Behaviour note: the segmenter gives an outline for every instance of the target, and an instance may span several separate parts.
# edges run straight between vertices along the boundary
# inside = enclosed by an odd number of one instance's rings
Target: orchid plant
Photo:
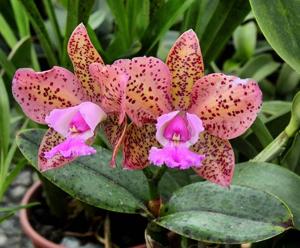
[[[140,213],[147,216],[153,223],[186,237],[220,243],[234,243],[254,241],[278,234],[284,230],[279,228],[277,224],[291,219],[289,213],[281,202],[264,192],[239,186],[232,185],[235,165],[235,155],[229,140],[244,134],[254,122],[262,104],[262,93],[256,81],[219,73],[205,74],[204,65],[199,42],[193,30],[186,31],[174,42],[165,62],[155,57],[137,57],[117,60],[110,65],[105,65],[92,43],[82,23],[73,31],[68,44],[68,53],[74,68],[74,74],[66,69],[56,66],[47,71],[37,72],[27,68],[17,70],[13,79],[13,94],[27,116],[35,122],[49,126],[39,145],[37,134],[31,133],[36,139],[33,143],[39,146],[37,157],[27,156],[31,163],[35,164],[45,177],[73,196],[85,202],[100,208],[127,213]],[[196,184],[185,181],[182,186],[187,185],[174,193],[174,189],[167,188],[177,183],[171,172],[177,170],[177,176],[182,179],[190,176],[190,168],[194,170],[199,177]],[[259,212],[259,217],[252,219],[248,216],[257,211],[264,202],[264,196],[279,214],[278,220],[272,222],[272,218],[263,211]],[[112,152],[92,146],[99,129],[103,130],[112,147]],[[235,215],[229,220],[236,225],[220,234],[219,239],[209,234],[226,225],[226,220],[219,213],[224,210],[228,216]],[[20,138],[20,147],[25,156],[30,153],[29,142],[24,136]],[[247,230],[250,225],[252,231],[243,237],[235,237],[238,228]],[[245,194],[256,201],[256,206],[250,206],[243,198]],[[240,203],[242,207],[237,214],[231,211],[231,206]],[[121,147],[123,160],[119,166],[119,151]],[[201,177],[214,184],[201,182]],[[204,209],[207,209],[213,209],[214,215]],[[199,208],[206,213],[198,213]],[[216,221],[212,226],[210,220]]]

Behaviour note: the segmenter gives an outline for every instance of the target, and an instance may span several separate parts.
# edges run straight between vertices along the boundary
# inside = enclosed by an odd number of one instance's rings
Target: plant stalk
[[[283,131],[270,143],[255,157],[251,160],[249,161],[256,162],[266,162],[271,160],[283,152],[290,136],[284,131]]]
[[[158,185],[162,177],[166,171],[167,167],[166,166],[162,166],[156,173],[153,173],[149,168],[145,168],[143,171],[145,176],[146,176],[148,184],[150,197],[150,201],[148,203],[148,207],[153,215],[155,216],[159,216],[159,213],[161,205],[161,199]]]

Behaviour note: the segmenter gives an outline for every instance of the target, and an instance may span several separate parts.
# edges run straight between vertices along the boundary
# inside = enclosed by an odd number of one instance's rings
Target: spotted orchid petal
[[[70,129],[74,127],[77,129],[77,136],[84,140],[88,140],[90,138],[94,136],[94,132],[96,127],[100,122],[106,118],[105,112],[97,105],[91,102],[84,102],[76,106],[62,109],[54,109],[45,119],[48,126],[52,128],[63,136],[68,137],[70,133]]]
[[[171,92],[173,105],[175,109],[187,110],[190,105],[190,94],[192,90],[193,84],[204,75],[204,66],[200,47],[199,42],[197,36],[194,31],[188,30],[179,37],[171,49],[168,55],[166,62],[169,68],[172,75],[172,87]]]
[[[149,162],[148,157],[150,148],[154,146],[159,146],[158,142],[157,142],[155,137],[156,129],[155,125],[149,123],[142,126],[144,127],[139,127],[132,123],[128,127],[124,138],[123,149],[123,164],[124,168],[131,169],[142,169],[148,166]]]
[[[202,161],[205,157],[206,156],[195,153],[191,151],[185,146],[166,146],[160,149],[156,147],[152,147],[150,150],[149,155],[149,160],[153,165],[160,166],[165,165],[170,168],[176,168],[184,170],[185,169],[194,168],[198,168],[202,166]]]
[[[119,152],[120,147],[122,144],[127,128],[127,122],[125,121],[120,124],[119,121],[118,115],[109,115],[108,117],[101,125],[104,131],[109,142],[113,148],[113,152],[111,162],[111,166],[115,168],[115,160],[118,150]]]
[[[89,70],[89,64],[98,62],[96,63],[104,64],[102,59],[93,45],[89,37],[85,27],[81,22],[75,29],[71,35],[68,44],[68,53],[71,60],[74,68],[74,72],[76,76],[80,81],[85,92],[88,97],[89,101],[96,102],[94,103],[99,103],[100,99],[100,86],[96,83],[94,81],[90,75]]]
[[[109,114],[112,113],[119,113],[119,123],[123,122],[125,115],[125,95],[126,87],[129,76],[121,70],[119,66],[109,65],[105,66],[99,63],[94,63],[90,65],[90,73],[93,78],[100,86],[100,104],[104,111]]]
[[[25,114],[30,118],[38,123],[45,124],[45,118],[53,109],[60,108],[64,108],[76,105],[87,99],[80,83],[71,72],[61,67],[54,66],[53,68],[47,71],[40,72],[36,72],[31,69],[27,68],[18,69],[15,74],[12,83],[12,91],[16,100],[21,106]]]
[[[171,110],[170,94],[171,75],[167,66],[159,59],[152,57],[136,57],[131,60],[127,59],[123,59],[116,61],[113,65],[119,66],[130,76],[128,79],[126,91],[126,111],[128,115],[135,124],[139,126],[147,122],[155,121],[158,116]]]
[[[199,154],[203,154],[205,157],[200,168],[194,168],[198,175],[212,182],[220,185],[225,187],[229,186],[232,180],[234,170],[235,162],[234,157],[234,153],[229,141],[222,139],[212,135],[205,131],[200,134],[198,142],[192,147],[193,151],[197,152]]]
[[[38,154],[38,166],[40,171],[43,172],[48,170],[53,169],[59,168],[71,162],[74,158],[66,158],[62,156],[62,155],[58,153],[54,156],[51,158],[46,159],[45,154],[46,153],[50,151],[55,147],[61,143],[64,142],[65,138],[54,130],[54,129],[50,128],[45,134],[41,143],[40,146]]]
[[[248,79],[243,79],[233,76],[229,76],[219,73],[214,73],[203,77],[195,83],[191,97],[192,99],[192,105],[189,112],[197,114],[203,122],[205,129],[212,134],[221,138],[230,139],[237,137],[246,131],[254,121],[262,103],[262,93],[258,85],[254,80]]]

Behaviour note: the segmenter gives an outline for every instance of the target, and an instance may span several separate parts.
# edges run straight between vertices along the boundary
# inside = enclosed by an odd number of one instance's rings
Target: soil
[[[82,208],[76,211],[76,215],[73,214],[64,218],[58,218],[52,215],[43,195],[41,193],[42,189],[40,189],[40,193],[36,194],[34,201],[40,202],[40,205],[33,207],[28,210],[29,220],[35,230],[38,230],[39,233],[47,239],[59,244],[65,236],[74,237],[81,240],[81,245],[85,245],[87,243],[96,243],[100,244],[105,238],[110,236],[112,243],[114,247],[129,247],[145,243],[144,234],[147,224],[147,219],[138,215],[122,214],[92,208],[93,216],[89,216]],[[110,232],[105,226],[107,227],[108,223]]]

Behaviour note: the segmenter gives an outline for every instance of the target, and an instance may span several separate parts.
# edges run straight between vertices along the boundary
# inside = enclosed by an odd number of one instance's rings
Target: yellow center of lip
[[[176,144],[180,143],[180,134],[178,134],[174,133],[172,137],[172,141]]]
[[[79,133],[78,129],[74,126],[76,125],[73,125],[73,126],[69,128],[69,131],[72,133]]]

